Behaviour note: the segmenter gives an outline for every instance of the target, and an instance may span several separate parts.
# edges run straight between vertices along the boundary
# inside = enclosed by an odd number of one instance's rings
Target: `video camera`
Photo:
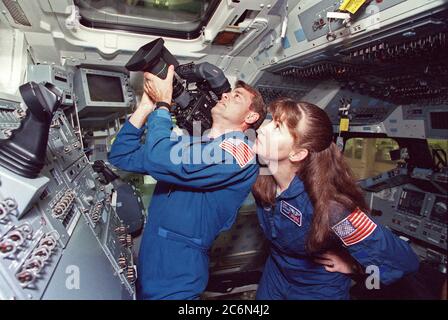
[[[221,69],[207,62],[197,64],[191,63],[180,65],[174,56],[165,48],[163,39],[159,38],[141,47],[131,58],[126,65],[127,70],[132,71],[140,71],[149,72],[161,78],[166,78],[169,65],[174,65],[175,69],[175,73],[173,81],[173,99],[175,103],[175,107],[172,111],[176,118],[177,124],[180,128],[185,129],[192,135],[194,122],[199,122],[200,130],[195,130],[194,134],[202,133],[206,130],[211,128],[212,122],[211,110],[221,98],[222,94],[231,90],[231,86]],[[194,89],[189,89],[192,83],[196,84]]]

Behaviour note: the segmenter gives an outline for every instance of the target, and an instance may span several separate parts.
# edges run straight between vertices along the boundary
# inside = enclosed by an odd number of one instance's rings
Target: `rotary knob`
[[[115,230],[114,231],[118,234],[122,234],[126,233],[127,229],[126,231],[126,227],[122,226],[115,228]]]
[[[126,277],[130,283],[134,283],[136,280],[136,272],[134,266],[128,266],[127,268]]]
[[[127,262],[125,257],[123,256],[122,256],[118,259],[117,263],[118,261],[118,264],[121,269],[125,269],[127,265]]]
[[[119,240],[120,244],[125,245],[127,244],[127,240],[125,235],[120,235],[118,238],[118,242]]]
[[[131,247],[133,244],[133,240],[131,235],[129,234],[127,234],[126,237],[126,243],[128,247]]]

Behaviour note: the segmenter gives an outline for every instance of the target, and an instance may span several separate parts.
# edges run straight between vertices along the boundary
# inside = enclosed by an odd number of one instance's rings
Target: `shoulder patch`
[[[224,150],[232,155],[236,160],[241,169],[254,159],[255,154],[249,146],[243,141],[239,139],[233,138],[228,138],[221,142],[220,147]]]
[[[280,204],[280,212],[286,217],[294,223],[299,226],[301,226],[302,220],[302,214],[300,210],[286,202],[287,201],[282,200]]]
[[[332,229],[339,238],[343,241],[344,245],[349,246],[353,245],[365,239],[375,230],[377,226],[364,212],[359,209],[357,209],[354,211],[344,219],[332,227]]]

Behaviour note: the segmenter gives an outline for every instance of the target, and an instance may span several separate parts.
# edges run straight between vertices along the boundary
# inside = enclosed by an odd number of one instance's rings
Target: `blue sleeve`
[[[258,167],[255,162],[242,167],[235,163],[227,163],[224,158],[219,161],[206,162],[197,159],[198,153],[193,151],[194,146],[172,133],[172,122],[168,111],[161,109],[152,112],[147,121],[148,128],[145,143],[139,141],[144,130],[133,127],[130,123],[126,123],[118,134],[109,154],[109,160],[111,164],[124,170],[148,174],[157,180],[182,186],[194,188],[207,189],[226,187],[250,178],[258,173]],[[201,143],[195,147],[202,148]],[[178,159],[181,152],[181,161]],[[198,156],[201,156],[201,149]]]
[[[341,240],[353,258],[354,258],[365,268],[372,265],[379,268],[380,281],[386,285],[392,283],[409,273],[416,272],[419,267],[419,261],[417,256],[411,248],[408,243],[398,237],[385,227],[376,222],[369,217],[373,231],[368,231],[364,237],[361,232],[360,240],[353,243],[349,243],[350,235],[347,235],[347,229],[337,229],[335,224],[332,229]],[[347,227],[346,223],[349,215],[345,213],[346,218],[339,222],[337,225]]]
[[[355,259],[366,268],[370,265],[378,266],[380,274],[380,281],[385,284],[389,284],[395,282],[405,275],[417,271],[419,267],[419,261],[417,256],[406,242],[395,235],[390,230],[378,224],[377,227],[369,237],[358,243],[347,247],[348,250]]]
[[[135,127],[127,120],[126,121],[121,129],[118,133],[111,147],[111,150],[108,155],[108,159],[111,164],[123,170],[133,172],[142,173],[146,173],[142,162],[139,158],[140,156],[139,151],[141,148],[141,138],[146,126],[146,125],[139,129]]]

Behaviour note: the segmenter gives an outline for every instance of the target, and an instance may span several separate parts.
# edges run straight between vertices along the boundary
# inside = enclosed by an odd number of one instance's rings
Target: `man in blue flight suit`
[[[255,160],[255,156],[250,147],[251,143],[244,132],[249,129],[256,129],[263,121],[266,114],[266,108],[259,93],[243,82],[238,81],[233,92],[223,94],[222,98],[212,110],[213,125],[207,137],[197,141],[193,138],[175,135],[172,131],[172,123],[168,107],[172,98],[174,68],[170,65],[167,77],[163,80],[149,73],[145,73],[145,90],[140,105],[118,133],[109,155],[110,163],[124,170],[148,174],[158,180],[148,211],[148,217],[141,244],[138,262],[138,297],[142,299],[197,299],[206,287],[208,279],[209,258],[207,252],[213,241],[221,231],[229,229],[234,222],[239,208],[249,193],[258,173],[259,168]],[[147,127],[146,141],[141,143],[145,122]]]

